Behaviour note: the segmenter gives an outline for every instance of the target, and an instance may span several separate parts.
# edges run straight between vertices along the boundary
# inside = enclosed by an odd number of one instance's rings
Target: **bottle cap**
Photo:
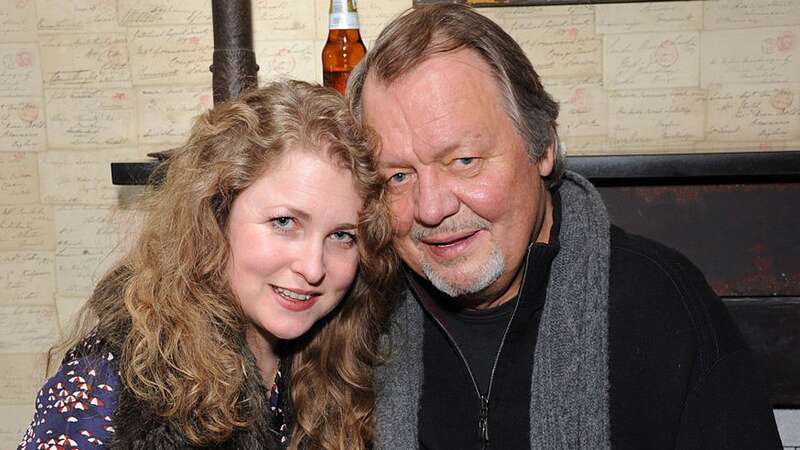
[[[353,4],[353,9],[350,10],[348,0],[332,0],[330,6],[329,29],[333,30],[340,29],[358,29],[359,25],[356,2],[355,0],[349,0]]]

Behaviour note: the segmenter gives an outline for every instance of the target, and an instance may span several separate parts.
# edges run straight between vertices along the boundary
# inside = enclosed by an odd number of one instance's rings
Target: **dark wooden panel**
[[[784,152],[748,152],[705,154],[636,155],[578,156],[566,157],[569,168],[595,181],[607,184],[626,185],[641,184],[644,179],[652,182],[661,179],[693,179],[698,178],[739,179],[800,177],[800,151],[788,151]],[[146,171],[151,170],[157,165],[155,161],[135,163],[112,163],[113,185],[145,184],[148,176]],[[150,155],[162,160],[166,156],[162,153],[155,153]]]
[[[735,184],[698,184],[687,185],[613,186],[599,187],[613,222],[630,232],[651,238],[677,249],[701,268],[717,295],[724,297],[800,296],[800,192],[800,182]]]
[[[618,179],[618,184],[636,184],[641,179],[693,178],[737,178],[774,178],[800,175],[800,151],[766,152],[743,152],[726,153],[663,154],[645,155],[570,156],[566,160],[570,168],[590,179],[608,181]]]
[[[766,368],[770,389],[772,404],[777,407],[800,407],[800,298],[794,298],[754,298],[724,299],[725,304],[748,342],[761,366]]]

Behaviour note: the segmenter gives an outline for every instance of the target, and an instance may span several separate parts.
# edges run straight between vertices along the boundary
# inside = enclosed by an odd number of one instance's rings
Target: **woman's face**
[[[330,312],[341,300],[355,278],[359,258],[355,239],[358,213],[362,205],[353,177],[349,172],[336,166],[323,152],[311,152],[299,147],[288,149],[286,155],[234,200],[229,218],[228,231],[231,248],[231,257],[227,268],[232,288],[250,321],[261,334],[280,339],[293,339],[303,334],[318,320]]]

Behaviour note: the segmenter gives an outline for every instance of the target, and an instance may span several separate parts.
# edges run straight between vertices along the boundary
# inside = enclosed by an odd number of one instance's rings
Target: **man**
[[[591,184],[576,174],[565,171],[556,131],[558,109],[519,46],[498,26],[465,6],[443,5],[414,9],[390,23],[350,79],[349,92],[354,113],[380,135],[382,146],[379,156],[396,233],[394,246],[406,266],[408,293],[394,313],[390,327],[391,359],[377,374],[378,445],[385,449],[623,449],[772,449],[781,447],[763,381],[754,374],[752,356],[722,305],[693,266],[676,252],[610,225],[604,205]]]

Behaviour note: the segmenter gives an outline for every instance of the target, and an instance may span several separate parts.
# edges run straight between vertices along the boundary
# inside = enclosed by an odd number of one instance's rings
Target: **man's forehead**
[[[391,164],[396,159],[406,159],[411,151],[416,152],[419,159],[438,158],[459,147],[479,141],[483,137],[491,134],[491,127],[506,114],[499,88],[490,74],[485,71],[474,72],[476,61],[483,62],[471,52],[452,53],[435,56],[416,70],[388,84],[371,73],[367,78],[363,92],[363,118],[380,136],[383,149],[379,154],[382,163]]]
[[[482,124],[476,122],[468,115],[463,115],[454,107],[455,112],[430,110],[428,114],[419,114],[398,107],[392,111],[385,113],[376,113],[376,120],[366,122],[378,133],[380,144],[378,155],[380,165],[406,165],[410,158],[428,163],[444,157],[455,150],[479,139],[485,132]]]
[[[446,78],[453,78],[466,72],[475,73],[494,78],[494,73],[491,67],[481,56],[477,51],[466,48],[462,48],[428,55],[413,66],[401,73],[384,76],[376,67],[369,71],[365,79],[364,87],[371,86],[375,88],[385,88],[393,86],[409,87],[427,75],[445,74]]]

